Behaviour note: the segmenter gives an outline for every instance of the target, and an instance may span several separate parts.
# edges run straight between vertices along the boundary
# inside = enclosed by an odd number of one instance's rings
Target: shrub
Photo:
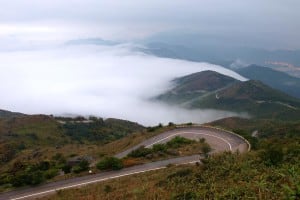
[[[167,146],[164,144],[155,144],[154,146],[153,144],[152,150],[155,152],[160,152],[158,151],[162,152],[165,152],[167,150]]]
[[[54,168],[50,169],[49,170],[45,172],[45,177],[46,179],[50,179],[58,175],[58,170]]]
[[[62,169],[66,175],[67,174],[70,173],[72,168],[70,165],[66,164],[62,167]]]
[[[272,146],[268,148],[262,153],[262,157],[265,161],[266,165],[270,166],[275,165],[279,165],[283,160],[284,155],[283,152],[282,148],[280,147],[278,147]]]
[[[175,125],[173,122],[169,122],[168,125],[170,127],[171,127]]]
[[[104,190],[107,194],[108,193],[112,191],[113,190],[111,186],[109,185],[105,185]]]
[[[89,169],[89,165],[88,161],[84,160],[81,160],[79,164],[73,167],[73,172],[75,173],[79,173],[83,171],[85,171]]]
[[[97,166],[98,169],[103,170],[118,170],[123,168],[123,164],[121,160],[117,158],[113,157],[107,157],[105,158],[99,162],[98,162],[96,166]]]
[[[171,140],[165,144],[168,145],[166,146],[173,148],[177,148],[183,145],[184,144],[190,144],[194,141],[183,137],[177,136]]]
[[[25,170],[27,171],[17,173],[17,174],[12,177],[10,183],[15,187],[17,187],[25,185],[36,185],[42,183],[44,180],[44,174],[39,170]]]
[[[135,157],[135,158],[139,157],[143,157],[147,156],[147,155],[152,153],[152,149],[146,148],[143,146],[140,147],[132,151],[127,155],[130,157]]]
[[[212,150],[209,144],[206,143],[205,142],[201,148],[202,153],[206,156],[204,157],[208,157],[208,153]]]
[[[200,138],[199,141],[201,143],[205,143],[206,139],[205,141],[205,138]]]
[[[189,175],[192,174],[192,170],[189,168],[185,169],[181,169],[176,172],[172,174],[167,177],[169,179],[177,177],[184,177]]]
[[[147,129],[147,132],[154,132],[156,129],[156,127],[147,127],[146,131]]]

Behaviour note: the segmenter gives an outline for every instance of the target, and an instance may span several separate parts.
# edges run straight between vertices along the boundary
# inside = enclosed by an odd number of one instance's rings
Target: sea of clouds
[[[82,45],[62,45],[49,48],[26,50],[0,51],[0,90],[1,94],[0,103],[0,108],[30,114],[43,114],[66,115],[70,114],[79,115],[93,115],[106,118],[111,117],[134,121],[146,125],[154,125],[171,122],[179,123],[192,122],[202,123],[226,117],[240,115],[236,113],[213,110],[189,110],[149,100],[155,96],[162,93],[171,87],[170,82],[174,78],[205,70],[213,70],[240,80],[246,80],[234,72],[219,66],[206,63],[199,63],[167,58],[159,58],[136,51],[137,46],[132,44],[121,44],[112,46]]]

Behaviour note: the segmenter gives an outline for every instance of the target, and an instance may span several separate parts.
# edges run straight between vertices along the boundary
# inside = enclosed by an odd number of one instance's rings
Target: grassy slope
[[[299,176],[299,165],[286,164],[275,168],[269,168],[263,164],[259,164],[260,160],[252,154],[245,156],[228,155],[224,154],[210,159],[204,167],[188,166],[172,167],[158,171],[122,178],[101,183],[96,185],[88,186],[78,189],[74,189],[65,191],[61,191],[50,197],[46,197],[41,199],[56,200],[65,200],[80,199],[84,200],[91,199],[186,199],[285,199],[292,198],[293,194],[289,194],[289,190],[296,191],[295,187],[299,184],[298,180]],[[288,167],[294,167],[293,171]]]
[[[258,149],[243,155],[226,153],[213,156],[205,160],[203,160],[204,164],[199,166],[173,166],[169,168],[153,172],[125,177],[96,184],[83,187],[84,188],[61,191],[49,197],[41,198],[50,200],[81,199],[297,199],[300,195],[300,164],[298,161],[300,158],[300,152],[299,135],[292,135],[278,138],[277,135],[282,135],[276,132],[275,136],[269,136],[259,142]],[[270,164],[268,156],[275,157],[269,153],[274,151],[274,148],[284,156],[275,164]]]
[[[216,98],[216,94],[212,94],[203,98],[199,100],[194,101],[191,105],[192,108],[209,108],[225,110],[241,112],[245,111],[254,116],[260,118],[275,118],[285,120],[300,120],[300,100],[296,99],[278,91],[271,88],[257,81],[247,81],[238,83],[237,83],[216,93],[218,94],[218,98]]]
[[[252,80],[244,82],[237,81],[229,77],[216,73],[218,72],[205,71],[179,78],[174,80],[175,86],[169,91],[157,97],[157,99],[174,104],[180,104],[191,109],[198,108],[206,108],[239,112],[248,112],[252,117],[269,119],[267,118],[286,120],[300,120],[300,100],[270,87],[261,82]]]
[[[1,110],[0,108],[0,118],[8,118],[13,117],[24,116],[24,114],[15,112],[5,111],[7,110]]]
[[[204,96],[219,89],[224,88],[238,81],[232,78],[218,73],[213,71],[203,71],[179,78],[173,80],[175,86],[169,91],[157,97],[157,99],[165,101],[169,103],[184,103],[187,101]]]
[[[67,119],[58,119],[65,120],[65,124],[59,122],[54,118],[50,116],[40,115],[34,115],[0,119],[0,170],[1,178],[0,185],[4,182],[5,188],[0,186],[0,191],[11,186],[7,185],[5,179],[13,174],[26,169],[20,168],[16,168],[16,163],[22,163],[25,167],[31,165],[46,161],[51,163],[52,167],[59,169],[60,164],[56,162],[55,156],[60,154],[64,161],[76,156],[89,156],[96,160],[106,155],[112,155],[128,146],[134,145],[137,139],[141,140],[145,137],[143,133],[144,127],[128,121],[113,119],[102,120],[98,119],[89,123],[71,121]],[[123,140],[120,138],[127,138]]]
[[[273,88],[280,90],[292,96],[294,96],[300,98],[300,79],[295,77],[293,77],[283,72],[281,72],[265,67],[263,67],[255,65],[251,65],[251,66],[244,68],[238,69],[237,72],[247,78],[254,80],[259,80]]]

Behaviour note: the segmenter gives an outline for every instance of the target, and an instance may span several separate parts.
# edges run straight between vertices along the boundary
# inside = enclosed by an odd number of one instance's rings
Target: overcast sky
[[[170,0],[166,1],[156,0],[147,1],[133,0],[41,0],[2,0],[0,3],[0,44],[7,44],[7,41],[18,41],[21,43],[30,40],[31,43],[41,40],[51,42],[60,40],[89,37],[100,37],[106,39],[114,39],[129,40],[146,38],[156,33],[168,31],[169,32],[178,32],[183,31],[202,34],[214,35],[218,35],[224,38],[238,38],[237,42],[245,40],[258,45],[262,42],[268,47],[277,48],[300,48],[300,42],[299,38],[300,32],[300,0],[294,0],[190,0],[186,1],[182,0]]]
[[[299,30],[300,24],[300,0],[170,0],[166,1],[158,0],[144,1],[138,0],[0,0],[0,93],[4,94],[0,99],[0,108],[19,112],[30,113],[63,114],[67,113],[87,115],[91,114],[103,117],[113,117],[136,121],[145,125],[154,125],[160,122],[203,122],[240,114],[229,112],[210,110],[188,110],[183,108],[173,107],[148,100],[170,88],[169,81],[174,78],[209,69],[243,80],[244,78],[227,69],[206,63],[197,63],[174,59],[161,58],[137,52],[136,47],[151,38],[159,38],[159,35],[173,34],[177,36],[192,34],[198,38],[204,35],[206,39],[217,38],[216,44],[234,43],[233,45],[251,45],[266,48],[300,49]],[[67,41],[81,38],[100,38],[120,41],[119,45],[108,46],[100,45],[66,45]]]

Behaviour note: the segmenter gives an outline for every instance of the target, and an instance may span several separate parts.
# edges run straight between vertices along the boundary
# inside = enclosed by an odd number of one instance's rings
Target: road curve
[[[146,147],[150,147],[155,144],[164,143],[168,141],[177,136],[184,137],[190,139],[194,139],[196,140],[201,138],[205,138],[206,142],[213,148],[214,152],[227,151],[231,151],[233,152],[239,150],[240,152],[244,152],[248,150],[248,146],[247,141],[243,138],[230,132],[210,127],[200,126],[193,127],[183,127],[168,131],[159,135],[146,140],[135,146],[126,150],[126,151],[120,153],[115,156],[119,158],[124,157],[133,150],[134,150],[142,146]]]
[[[98,174],[84,176],[45,184],[35,187],[30,187],[0,194],[0,200],[9,200],[32,199],[50,194],[60,190],[78,187],[111,179],[113,179],[131,175],[165,168],[169,164],[175,164],[175,165],[199,162],[200,156],[198,155],[191,155],[193,156],[188,156],[176,158],[144,164],[122,169],[118,171],[103,172]],[[186,128],[178,128],[161,134],[152,138],[146,140],[138,145],[116,155],[119,158],[125,157],[131,151],[141,146],[150,147],[155,144],[167,142],[178,135],[191,139],[205,138],[207,143],[209,143],[215,152],[228,151],[235,151],[246,152],[248,149],[248,144],[246,140],[236,135],[229,132],[213,128],[205,127],[190,127]]]

